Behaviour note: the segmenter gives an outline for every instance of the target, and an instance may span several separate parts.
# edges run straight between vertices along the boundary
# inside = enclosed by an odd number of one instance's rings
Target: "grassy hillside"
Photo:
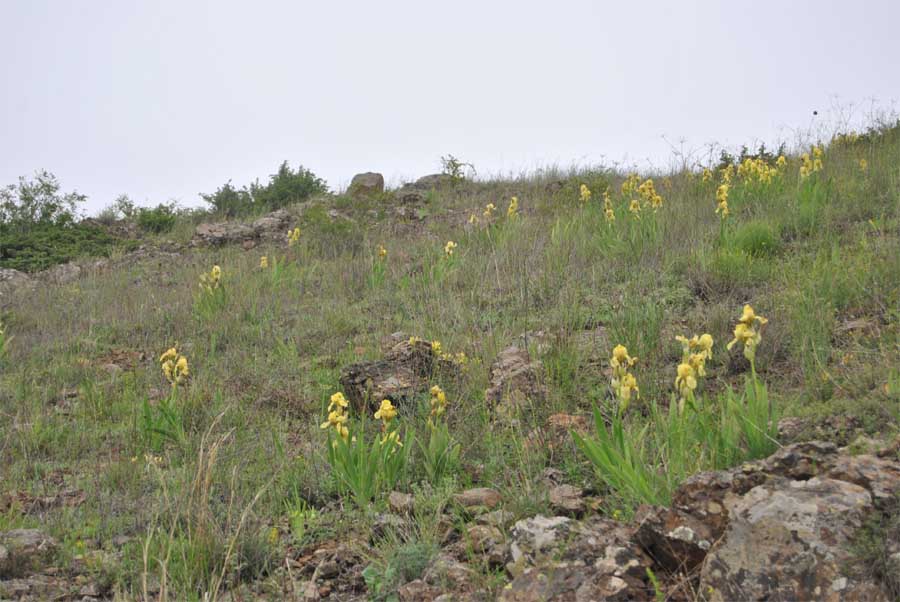
[[[438,519],[444,507],[464,523],[450,496],[470,486],[491,486],[502,494],[504,509],[521,518],[548,509],[544,473],[549,466],[603,498],[597,512],[627,518],[641,498],[612,489],[568,435],[557,446],[535,445],[533,435],[555,413],[590,417],[594,408],[645,447],[638,458],[650,477],[718,467],[727,461],[701,438],[724,424],[721,410],[740,397],[751,371],[740,344],[725,350],[745,303],[767,318],[755,356],[756,393],[765,385],[773,414],[806,418],[801,435],[847,438],[854,432],[893,434],[900,420],[900,127],[830,140],[819,155],[762,158],[739,167],[652,175],[654,192],[636,190],[647,178],[605,170],[531,176],[515,180],[467,182],[431,193],[415,219],[397,217],[389,195],[368,201],[330,196],[299,213],[299,241],[245,251],[238,247],[156,256],[59,286],[43,286],[17,296],[1,315],[7,340],[0,378],[0,529],[41,525],[64,543],[62,566],[90,559],[89,570],[123,600],[167,586],[170,599],[201,599],[202,592],[244,583],[277,599],[284,586],[285,559],[335,540],[359,552],[386,592],[409,578],[441,545]],[[382,357],[385,338],[395,332],[439,343],[442,351],[457,357],[455,369],[435,371],[430,383],[446,392],[446,412],[439,420],[460,450],[441,479],[430,473],[418,442],[428,444],[431,394],[427,390],[395,419],[407,462],[391,488],[416,496],[415,526],[368,539],[386,503],[387,488],[366,504],[335,476],[335,453],[344,443],[321,426],[345,365]],[[674,337],[710,333],[715,346],[683,415],[703,415],[677,460],[661,426],[681,397],[674,382],[683,347]],[[497,408],[484,399],[497,352],[517,342],[542,362],[545,400]],[[627,346],[639,392],[624,411],[610,387],[612,348]],[[160,354],[175,345],[187,360],[191,376],[172,388],[160,368]],[[497,570],[473,561],[484,587],[497,592],[508,579]],[[222,278],[211,294],[197,284],[217,264]],[[752,444],[738,433],[733,461],[753,456]],[[730,175],[726,217],[715,210],[727,170]],[[351,407],[348,427],[362,440],[361,412]],[[370,412],[369,441],[380,426]],[[117,548],[110,543],[121,535],[131,539]]]

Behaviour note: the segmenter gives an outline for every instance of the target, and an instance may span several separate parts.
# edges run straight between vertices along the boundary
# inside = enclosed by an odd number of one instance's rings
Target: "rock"
[[[244,240],[241,245],[243,249],[243,250],[247,251],[251,250],[257,246],[257,242],[254,240]]]
[[[476,523],[496,527],[502,529],[511,524],[516,516],[513,513],[502,509],[492,511],[478,515],[475,519]]]
[[[25,288],[33,286],[34,282],[29,275],[21,271],[9,268],[0,268],[0,299],[10,294],[15,291]]]
[[[196,227],[192,242],[195,245],[207,245],[216,246],[234,243],[241,243],[245,240],[251,240],[256,236],[252,226],[243,223],[231,222],[223,222],[221,223],[204,223],[200,224]]]
[[[401,602],[432,602],[436,596],[440,594],[439,590],[420,579],[409,582],[401,586],[396,594]]]
[[[288,211],[281,209],[261,217],[249,224],[231,221],[215,223],[202,223],[197,226],[191,242],[191,246],[217,246],[227,244],[250,244],[254,245],[261,240],[279,240],[283,239],[292,219]]]
[[[639,508],[634,519],[638,526],[634,538],[657,564],[669,572],[691,573],[702,563],[711,547],[715,531],[707,524],[676,508],[665,508],[645,505]]]
[[[394,491],[392,491],[388,497],[388,504],[391,511],[400,514],[408,514],[412,512],[414,507],[414,499],[412,495]]]
[[[455,182],[454,178],[448,174],[432,174],[420,177],[415,181],[414,186],[416,188],[426,190],[437,190],[451,187]]]
[[[54,284],[67,284],[77,279],[82,274],[82,268],[77,264],[70,262],[63,264],[57,265],[41,272],[39,276],[41,279]]]
[[[464,589],[473,580],[475,573],[470,567],[441,551],[431,562],[424,572],[422,578],[429,584],[433,586],[442,586],[456,591]]]
[[[900,462],[887,458],[883,458],[873,455],[862,455],[858,456],[841,456],[835,460],[833,466],[827,473],[827,477],[855,484],[864,488],[870,493],[877,508],[884,509],[900,495]]]
[[[588,434],[588,424],[584,416],[557,413],[548,417],[546,426],[532,430],[526,438],[525,445],[531,449],[543,449],[552,453],[557,450],[565,447],[574,445],[571,435],[572,430],[583,436]]]
[[[729,523],[723,537],[713,545],[702,567],[700,589],[711,600],[761,599],[774,600],[837,600],[852,599],[887,600],[874,584],[860,582],[844,572],[852,563],[851,540],[873,507],[872,498],[865,489],[852,483],[819,477],[802,480],[775,477],[752,489],[731,505]]]
[[[523,563],[533,565],[543,557],[554,552],[570,532],[573,522],[570,518],[559,516],[553,517],[537,516],[516,522],[511,531],[510,557],[513,564],[521,566]]]
[[[549,500],[551,508],[554,512],[565,515],[578,516],[582,515],[585,511],[586,507],[582,489],[568,484],[563,484],[551,488],[549,492]]]
[[[78,595],[87,597],[96,598],[102,595],[99,586],[95,583],[88,583],[80,588]]]
[[[343,392],[356,411],[374,411],[383,399],[389,399],[402,411],[415,396],[428,390],[436,359],[429,341],[407,340],[397,344],[380,360],[355,363],[345,367],[342,372],[340,381]]]
[[[57,544],[56,540],[37,529],[16,529],[0,533],[0,546],[5,552],[0,554],[0,575],[10,576],[14,577],[31,574],[40,570],[54,559],[57,549]]]
[[[486,401],[500,407],[507,412],[514,412],[525,407],[529,404],[542,402],[546,397],[546,390],[542,384],[543,376],[543,366],[539,360],[532,361],[529,357],[527,351],[515,346],[511,346],[500,352],[490,368],[491,377],[490,386],[485,393]]]
[[[645,585],[611,574],[606,570],[596,570],[581,563],[557,563],[547,567],[529,568],[517,577],[502,590],[498,598],[499,602],[542,602],[649,601],[653,600],[652,590]]]
[[[503,535],[500,530],[496,527],[485,525],[476,524],[469,526],[466,530],[464,543],[468,549],[478,554],[482,555],[489,565],[496,566],[502,566],[505,561],[507,553],[507,547]]]
[[[398,213],[399,217],[415,218],[417,217],[414,211],[410,210],[415,206],[424,204],[427,198],[425,192],[413,186],[408,185],[394,191],[394,200],[403,206],[396,208],[403,211]]]
[[[384,192],[384,178],[382,174],[371,172],[356,174],[352,179],[348,191],[349,195],[355,197],[372,197],[380,194]]]
[[[496,490],[489,488],[472,488],[454,496],[454,500],[463,507],[468,509],[477,508],[484,508],[490,510],[499,505],[502,499],[500,495]]]

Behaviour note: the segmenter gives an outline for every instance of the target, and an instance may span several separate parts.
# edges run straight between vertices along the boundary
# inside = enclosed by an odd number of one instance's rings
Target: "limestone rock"
[[[39,571],[54,558],[58,546],[56,540],[37,529],[16,529],[0,533],[0,575],[13,577],[26,575]]]
[[[715,533],[709,524],[675,508],[665,508],[653,506],[640,506],[634,519],[638,526],[635,535],[635,539],[659,566],[672,573],[678,572],[690,573],[703,562],[715,538]]]
[[[490,403],[501,406],[507,411],[512,412],[516,409],[524,407],[528,404],[539,403],[546,398],[546,390],[543,384],[543,366],[539,360],[532,361],[527,351],[516,346],[511,346],[500,352],[490,368],[490,386],[485,394],[486,400]]]
[[[384,192],[384,178],[382,174],[371,172],[357,174],[352,178],[351,183],[348,189],[348,193],[354,197],[370,197],[375,196]]]
[[[467,509],[478,508],[493,509],[501,503],[502,499],[499,493],[495,489],[483,488],[474,488],[466,490],[461,493],[454,496],[454,500],[459,504]]]
[[[586,506],[582,489],[568,484],[562,484],[551,488],[549,492],[549,497],[550,505],[552,510],[561,514],[572,516],[580,516],[585,512]]]
[[[428,390],[430,377],[436,362],[435,355],[428,341],[416,340],[406,340],[398,343],[380,360],[353,363],[343,369],[340,379],[343,392],[356,410],[375,410],[383,399],[389,399],[402,410],[415,396]]]
[[[707,593],[709,599],[722,601],[740,599],[845,600],[852,591],[855,599],[886,599],[874,585],[857,582],[844,571],[851,564],[850,541],[873,506],[871,495],[864,488],[848,482],[816,477],[806,480],[794,480],[776,477],[746,493],[730,507],[730,520],[723,538],[714,544],[702,567],[700,590]]]
[[[191,242],[192,246],[218,246],[226,244],[243,244],[249,242],[253,243],[263,240],[279,240],[283,239],[291,222],[291,214],[286,210],[282,209],[270,213],[257,219],[250,224],[232,221],[215,223],[202,223],[197,226]]]

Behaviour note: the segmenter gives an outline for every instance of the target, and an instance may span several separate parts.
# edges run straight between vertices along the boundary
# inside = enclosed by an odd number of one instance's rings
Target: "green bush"
[[[201,194],[201,198],[212,206],[214,211],[229,217],[233,217],[254,212],[255,207],[254,200],[247,188],[237,189],[229,181],[211,194]]]
[[[20,177],[18,184],[6,186],[0,190],[0,229],[25,231],[37,224],[67,224],[75,221],[77,208],[87,197],[76,192],[61,194],[59,181],[51,172],[41,171],[36,173],[33,179],[29,179],[24,176]]]
[[[172,229],[175,224],[177,217],[175,206],[174,204],[160,204],[154,208],[141,208],[137,214],[137,224],[142,231],[154,233],[160,233],[167,232]]]
[[[312,172],[300,166],[294,172],[285,160],[279,167],[277,173],[271,175],[267,185],[261,186],[257,183],[252,184],[250,191],[255,203],[268,210],[275,210],[307,199],[315,194],[327,192],[327,184]]]
[[[120,242],[101,227],[88,224],[62,224],[44,223],[35,225],[27,230],[8,230],[0,232],[0,266],[28,272],[38,271],[85,256],[108,256],[111,250]]]
[[[315,194],[327,192],[326,182],[300,165],[295,172],[285,160],[279,167],[277,173],[271,175],[268,183],[264,185],[254,182],[249,187],[235,188],[230,181],[211,194],[201,194],[202,199],[213,206],[215,211],[230,217],[251,214],[256,212],[276,210],[291,204],[303,201]]]

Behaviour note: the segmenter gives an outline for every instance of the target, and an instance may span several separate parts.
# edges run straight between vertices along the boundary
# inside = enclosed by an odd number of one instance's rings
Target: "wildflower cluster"
[[[746,157],[737,169],[737,174],[745,183],[751,183],[755,181],[764,185],[770,184],[778,173],[777,167],[771,166],[762,158],[752,158]]]
[[[496,206],[492,203],[488,203],[482,212],[482,217],[487,224],[489,224],[493,221],[495,214],[496,210]],[[471,213],[469,219],[469,224],[473,225],[477,225],[480,221],[479,217],[475,213]]]
[[[611,386],[620,403],[618,412],[623,415],[631,399],[632,395],[639,396],[639,390],[636,379],[628,370],[634,366],[638,358],[630,356],[626,347],[622,345],[618,345],[613,349],[610,364],[612,369]]]
[[[741,343],[744,348],[744,355],[751,363],[752,368],[755,360],[755,350],[761,340],[761,329],[769,321],[761,316],[757,315],[751,306],[748,304],[744,306],[742,314],[734,329],[734,337],[732,341],[728,343],[727,348],[729,351],[736,343]]]
[[[431,343],[431,349],[435,357],[441,360],[453,363],[463,367],[468,363],[468,358],[464,352],[451,353],[443,350],[441,342],[438,340],[433,340]],[[421,340],[415,337],[411,337],[410,341],[410,345],[419,340]]]
[[[159,359],[162,371],[167,380],[175,387],[189,378],[190,372],[187,358],[178,352],[177,346],[173,346],[164,352]]]
[[[207,294],[211,295],[220,288],[222,272],[220,266],[214,265],[210,271],[201,275],[199,285],[202,291]]]
[[[261,256],[260,259],[260,263],[259,265],[260,269],[266,269],[269,267],[268,258],[267,256]]]
[[[730,184],[734,176],[735,170],[733,164],[730,163],[720,170],[721,181],[726,184]]]
[[[454,252],[458,245],[453,241],[449,241],[444,245],[444,250],[445,256],[449,258],[453,256]]]
[[[346,410],[349,404],[344,396],[341,392],[336,392],[331,396],[328,408],[327,420],[320,425],[320,429],[326,429],[333,428],[336,434],[346,441],[349,435],[349,430],[346,424],[348,420],[348,416]]]
[[[701,179],[703,183],[707,183],[712,181],[714,176],[713,177],[713,172],[708,168],[704,168],[702,173],[702,177]]]
[[[694,391],[698,384],[698,379],[705,376],[705,362],[712,357],[713,337],[707,333],[700,336],[695,335],[689,339],[683,336],[676,336],[676,340],[682,344],[683,353],[681,362],[678,366],[676,372],[675,386],[679,393],[679,411],[683,411],[686,402],[693,403],[694,399]]]
[[[858,163],[860,171],[864,173],[866,173],[868,169],[868,163],[866,159],[865,158],[861,158]]]
[[[629,206],[629,211],[634,219],[640,220],[641,216],[641,205],[638,199],[631,199]]]
[[[387,258],[388,252],[386,248],[385,248],[383,244],[379,244],[377,248],[377,255],[378,259],[383,261]]]
[[[433,429],[445,412],[447,404],[447,400],[445,392],[437,385],[433,385],[430,390],[431,397],[430,402],[430,412],[428,420],[428,424],[429,428]]]
[[[621,188],[621,192],[624,197],[628,197],[632,195],[638,188],[640,184],[640,179],[639,174],[633,173],[622,183]]]
[[[612,224],[615,220],[615,213],[609,193],[608,189],[603,192],[603,198],[604,216],[608,224]]]
[[[715,213],[720,215],[721,219],[726,219],[729,214],[728,199],[730,185],[726,182],[724,182],[718,186],[716,193],[716,200],[717,206]]]
[[[655,211],[661,207],[663,203],[663,197],[656,192],[653,180],[648,178],[638,186],[637,191],[644,201],[644,206],[651,206]]]
[[[379,408],[374,414],[375,419],[382,421],[382,437],[379,444],[383,446],[389,443],[395,449],[403,445],[400,439],[399,431],[394,426],[393,422],[397,415],[397,410],[389,399],[383,399]]]
[[[507,211],[507,219],[513,219],[518,216],[518,212],[519,206],[517,197],[513,196],[510,201]]]
[[[287,232],[287,236],[288,246],[291,247],[295,246],[299,241],[301,232],[299,227],[295,227],[294,229]]]
[[[806,178],[822,169],[823,165],[822,159],[823,155],[823,149],[819,146],[813,146],[811,153],[803,153],[800,158],[801,162],[800,169],[800,174],[801,178]]]
[[[592,194],[588,186],[581,184],[580,189],[579,197],[582,204],[586,204],[590,201]]]

